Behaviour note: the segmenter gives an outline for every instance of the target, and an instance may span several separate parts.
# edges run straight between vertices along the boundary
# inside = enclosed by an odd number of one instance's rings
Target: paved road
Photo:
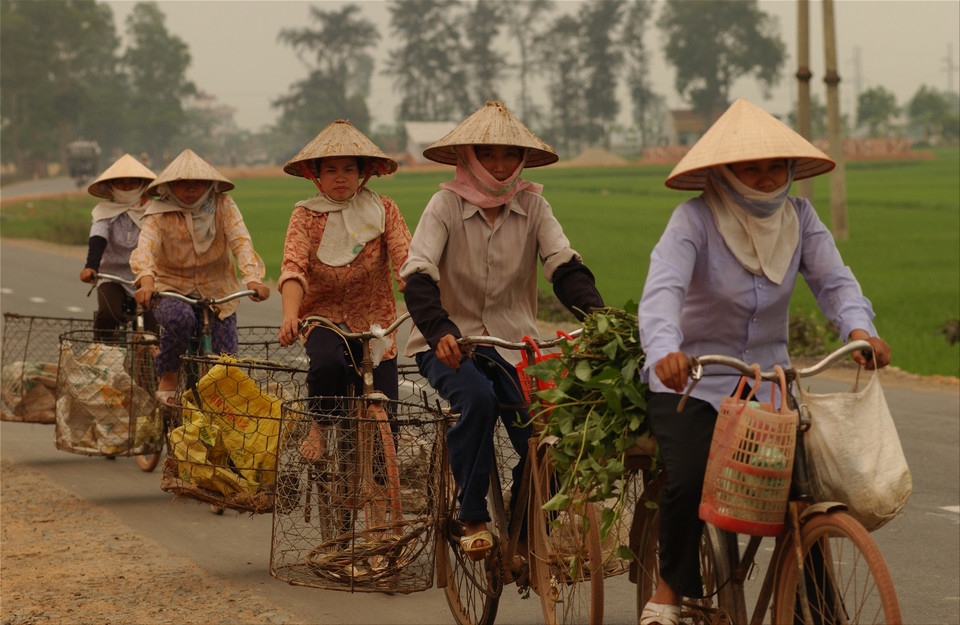
[[[340,623],[447,623],[451,621],[441,591],[434,589],[406,596],[343,593],[290,586],[271,577],[268,572],[271,531],[270,515],[240,516],[230,513],[218,518],[191,501],[176,501],[159,489],[159,473],[143,474],[129,458],[112,463],[55,450],[52,427],[4,422],[0,427],[0,454],[40,471],[78,496],[110,510],[134,531],[165,543],[177,554],[189,557],[216,577],[234,581],[300,615],[307,622]],[[960,422],[960,394],[956,389],[925,391],[888,386],[887,395],[914,478],[914,493],[903,515],[873,534],[892,569],[906,623],[960,623]],[[0,310],[30,315],[86,317],[92,313],[96,298],[85,296],[88,288],[76,279],[83,260],[58,254],[37,252],[6,241],[0,243]],[[622,576],[609,583],[606,611],[608,624],[636,622],[632,588]],[[542,623],[537,601],[518,598],[512,587],[505,589],[498,623]],[[279,299],[274,295],[265,303],[242,302],[239,314],[242,325],[275,325],[280,317]],[[826,379],[812,386],[817,391],[841,390],[845,383]]]
[[[79,189],[86,190],[86,184],[79,188],[73,178],[63,176],[63,177],[50,178],[24,181],[0,187],[0,198],[10,198],[27,195],[68,192],[76,191]]]

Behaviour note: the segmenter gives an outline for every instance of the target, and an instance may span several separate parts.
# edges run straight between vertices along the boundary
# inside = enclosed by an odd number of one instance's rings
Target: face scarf
[[[137,189],[127,191],[116,189],[111,184],[111,198],[98,203],[92,210],[93,222],[111,219],[123,213],[127,213],[130,218],[138,228],[141,228],[145,207],[143,199],[143,193],[147,185],[147,181],[143,181]]]
[[[468,202],[482,208],[491,208],[508,204],[517,192],[526,190],[540,195],[543,185],[523,180],[519,177],[526,160],[526,151],[524,151],[524,158],[515,171],[505,181],[499,181],[480,164],[472,146],[459,146],[452,148],[458,156],[454,180],[438,185],[443,189],[451,191]]]
[[[201,196],[194,202],[190,204],[185,204],[177,197],[169,183],[164,183],[158,186],[158,198],[150,202],[146,208],[146,215],[168,212],[182,212],[185,216],[191,233],[194,248],[197,254],[202,254],[209,249],[214,239],[216,232],[215,212],[216,206],[216,194],[215,183],[210,182]]]
[[[322,192],[309,199],[297,203],[296,207],[301,207],[314,212],[327,214],[327,219],[317,252],[317,258],[325,264],[336,267],[343,266],[353,261],[363,249],[366,243],[379,237],[385,231],[385,211],[379,196],[368,189],[361,189],[351,197],[342,201],[334,200]]]
[[[793,181],[796,161],[789,161],[789,176],[785,185],[771,192],[760,192],[742,183],[726,165],[715,166],[709,169],[703,196],[713,215],[719,231],[728,247],[743,267],[755,275],[765,275],[772,283],[781,284],[795,252],[799,238],[799,225],[796,213],[788,204],[787,195]]]

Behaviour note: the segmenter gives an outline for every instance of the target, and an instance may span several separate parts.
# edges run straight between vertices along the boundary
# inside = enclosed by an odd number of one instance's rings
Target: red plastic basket
[[[552,381],[535,378],[526,373],[525,369],[530,365],[554,358],[558,358],[562,353],[554,352],[546,354],[542,353],[534,340],[528,336],[524,336],[522,340],[531,346],[533,353],[533,358],[531,362],[528,350],[522,351],[522,361],[515,366],[520,381],[523,398],[527,403],[540,401],[535,395],[536,391],[554,388],[557,384]],[[557,336],[570,340],[574,340],[570,335],[558,329]]]
[[[786,408],[785,382],[781,376],[781,410],[777,410],[772,396],[770,404],[751,401],[760,378],[746,399],[739,399],[747,378],[742,379],[736,394],[722,401],[709,453],[699,513],[701,519],[723,529],[745,534],[761,536],[777,536],[781,531],[785,519],[794,457],[798,417],[796,412]]]

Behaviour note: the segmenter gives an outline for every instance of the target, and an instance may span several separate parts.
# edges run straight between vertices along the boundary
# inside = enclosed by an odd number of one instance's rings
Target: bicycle
[[[527,443],[528,449],[513,515],[508,516],[503,484],[514,461],[504,449],[510,445],[496,444],[487,498],[495,531],[494,544],[484,559],[475,561],[466,556],[459,543],[465,529],[458,519],[457,487],[447,467],[440,519],[442,540],[438,540],[438,586],[444,589],[449,607],[459,625],[490,625],[494,623],[504,585],[515,583],[522,590],[529,587],[538,594],[546,623],[603,622],[603,588],[605,558],[600,539],[599,504],[588,503],[581,509],[568,508],[558,511],[547,511],[542,508],[555,494],[560,481],[549,459],[548,442],[541,443],[535,423],[534,430]],[[527,351],[529,362],[533,362],[535,348],[547,349],[557,346],[561,339],[513,342],[490,336],[470,336],[457,340],[470,357],[477,357],[472,346],[481,345]],[[517,557],[524,510],[528,520],[528,558]],[[524,406],[502,406],[526,410]]]
[[[434,563],[425,559],[434,532],[437,489],[434,478],[443,416],[422,393],[421,404],[390,399],[374,388],[372,341],[391,334],[410,317],[404,313],[387,328],[353,332],[321,316],[305,317],[300,324],[301,334],[311,327],[326,328],[340,335],[346,341],[360,341],[360,361],[353,360],[358,379],[348,395],[341,397],[310,397],[284,402],[283,419],[293,427],[286,449],[281,452],[271,554],[271,574],[290,583],[330,589],[355,591],[410,592],[429,588]],[[300,452],[301,443],[321,413],[324,453],[318,458],[306,459]]]
[[[158,298],[168,298],[177,300],[192,306],[199,321],[194,334],[189,340],[186,356],[203,356],[212,353],[212,335],[211,314],[217,314],[221,305],[242,297],[256,294],[255,290],[245,289],[217,299],[211,298],[195,298],[172,291],[158,291],[154,293],[154,302]],[[183,388],[194,387],[202,374],[195,360],[184,361],[181,373],[186,377],[179,382]],[[160,462],[162,449],[152,454],[137,456],[137,464],[142,470],[148,472],[153,471]],[[163,427],[163,440],[166,441],[173,417],[166,406],[160,405]],[[219,515],[224,509],[211,504],[211,509]]]
[[[809,490],[803,437],[812,417],[801,405],[785,524],[779,534],[750,615],[744,585],[755,566],[762,536],[751,536],[742,553],[736,534],[706,523],[701,544],[701,562],[706,600],[684,600],[682,617],[710,623],[761,623],[769,606],[772,623],[902,623],[895,587],[880,551],[866,529],[845,511],[843,503],[814,501]],[[644,502],[638,502],[631,534],[631,547],[636,559],[632,578],[636,581],[638,615],[653,593],[657,578],[657,510],[647,502],[656,503],[664,477],[660,475],[646,480]],[[786,370],[789,406],[797,406],[793,391],[801,378],[817,375],[845,356],[859,350],[871,350],[867,341],[851,341],[810,367]],[[752,377],[758,372],[742,361],[727,356],[707,355],[692,359],[691,375],[695,381],[703,377],[703,366],[724,365]],[[759,378],[771,381],[780,379],[775,371],[759,372]]]

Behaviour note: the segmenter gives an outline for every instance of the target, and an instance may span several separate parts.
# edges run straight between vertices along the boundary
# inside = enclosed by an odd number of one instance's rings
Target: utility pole
[[[798,64],[796,75],[798,81],[797,104],[797,129],[800,135],[812,142],[811,104],[810,83],[812,75],[809,65],[809,0],[798,0],[798,50],[797,54]],[[813,179],[807,178],[796,183],[798,196],[811,200],[813,199]]]
[[[953,93],[953,77],[957,70],[957,66],[953,63],[952,43],[948,43],[947,54],[943,60],[946,66],[947,78],[947,93]]]
[[[827,88],[828,133],[830,157],[838,164],[830,174],[830,190],[832,225],[833,237],[838,240],[845,240],[849,238],[846,209],[845,168],[844,162],[842,129],[840,113],[838,85],[840,81],[837,66],[834,0],[822,0],[826,74],[824,78]]]

